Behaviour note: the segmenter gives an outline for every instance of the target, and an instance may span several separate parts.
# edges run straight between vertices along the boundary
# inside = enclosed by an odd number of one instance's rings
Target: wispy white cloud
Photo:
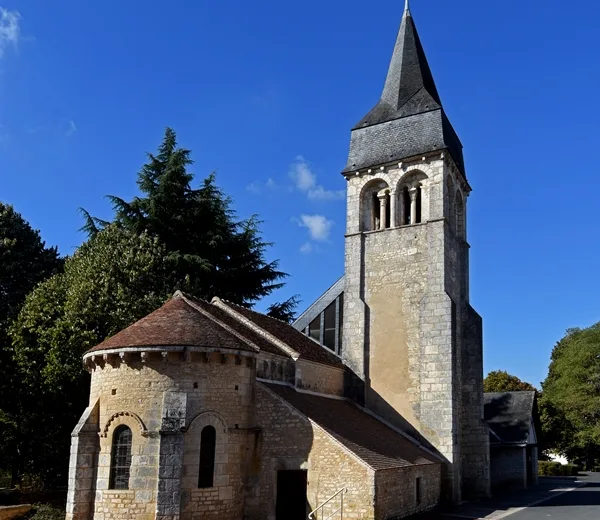
[[[324,189],[320,184],[314,188],[308,191],[308,195],[309,199],[326,201],[331,200],[339,200],[345,198],[345,191],[343,190],[333,191]]]
[[[289,171],[289,176],[298,190],[307,194],[308,198],[314,200],[320,200],[325,201],[343,199],[346,193],[342,190],[338,191],[328,190],[317,183],[317,176],[312,170],[310,164],[305,160],[303,156],[298,156],[295,161],[291,164]]]
[[[313,245],[309,242],[305,242],[300,248],[300,252],[307,255],[311,253],[313,250]]]
[[[265,189],[269,190],[273,190],[277,188],[277,184],[271,177],[265,182],[259,182],[255,181],[246,186],[246,190],[252,193],[257,195],[262,193]]]
[[[308,229],[309,235],[312,240],[319,241],[325,241],[329,238],[334,221],[328,219],[323,215],[307,215],[303,214],[299,219],[295,219],[298,225],[307,229]]]
[[[316,185],[316,175],[312,172],[308,163],[302,156],[298,156],[294,162],[290,167],[289,176],[300,191],[307,192],[314,188]]]
[[[70,136],[76,132],[77,132],[77,128],[73,120],[69,120],[67,124],[67,127],[66,136]]]
[[[11,11],[0,6],[0,59],[4,54],[6,49],[10,46],[16,47],[20,37],[20,26],[19,24],[21,16],[18,11]]]

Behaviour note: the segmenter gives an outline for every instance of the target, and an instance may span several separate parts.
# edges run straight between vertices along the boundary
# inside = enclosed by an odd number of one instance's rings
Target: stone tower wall
[[[460,500],[464,481],[485,475],[485,461],[478,461],[486,448],[482,434],[482,347],[472,333],[472,310],[468,303],[468,246],[465,240],[458,239],[449,217],[454,218],[447,186],[447,176],[457,172],[452,160],[447,154],[438,153],[387,168],[372,169],[370,174],[349,176],[348,195],[344,316],[344,356],[351,368],[366,381],[366,405],[389,422],[407,430],[407,420],[417,433],[431,443],[449,461],[448,490],[453,500]],[[397,187],[416,172],[421,172],[427,176],[422,182],[423,195],[422,224],[398,227],[399,221],[392,216],[392,229],[361,232],[365,206],[361,199],[366,189],[378,180],[389,187],[393,215],[398,212]],[[462,178],[455,176],[453,185],[464,189],[465,199],[468,189]]]
[[[123,361],[115,354],[93,368],[90,403],[99,402],[100,447],[96,484],[95,519],[110,520],[124,518],[136,520],[165,519],[189,519],[202,513],[203,518],[238,519],[243,515],[244,455],[254,420],[255,378],[255,362],[254,358],[216,353],[188,353],[187,360],[181,352],[171,352],[165,359],[158,353],[149,354],[145,362],[141,361],[139,353],[126,354]],[[128,490],[109,490],[112,440],[112,433],[120,423],[129,426],[133,433],[131,473]],[[205,425],[215,426],[217,433],[215,472],[215,486],[209,489],[198,489],[200,434]]]

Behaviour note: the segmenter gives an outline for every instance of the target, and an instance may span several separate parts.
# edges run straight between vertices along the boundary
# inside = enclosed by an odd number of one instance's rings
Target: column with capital
[[[380,220],[379,229],[386,229],[386,218],[389,190],[381,190],[377,195],[379,200],[380,206]]]
[[[414,187],[409,190],[410,202],[410,224],[416,224],[417,218],[417,200],[418,188]]]

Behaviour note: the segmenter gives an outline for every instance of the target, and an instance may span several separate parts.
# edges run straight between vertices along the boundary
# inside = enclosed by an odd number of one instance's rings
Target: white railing
[[[319,506],[308,515],[308,520],[331,520],[335,518],[343,520],[344,499],[344,495],[348,492],[347,488],[342,488]],[[325,510],[326,506],[330,506],[330,509],[338,505],[338,501],[333,501],[339,496],[339,507],[332,512],[327,516],[325,516],[326,512]],[[340,516],[337,516],[338,512]]]

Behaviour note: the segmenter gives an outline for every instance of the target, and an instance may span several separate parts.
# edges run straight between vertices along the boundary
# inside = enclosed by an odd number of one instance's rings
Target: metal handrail
[[[308,518],[310,520],[318,520],[315,514],[320,510],[322,511],[325,506],[338,496],[341,495],[340,499],[341,503],[339,508],[335,511],[325,518],[320,519],[323,520],[330,520],[335,514],[340,513],[340,520],[344,520],[343,519],[344,494],[348,492],[348,488],[342,488],[319,506],[309,513]]]

